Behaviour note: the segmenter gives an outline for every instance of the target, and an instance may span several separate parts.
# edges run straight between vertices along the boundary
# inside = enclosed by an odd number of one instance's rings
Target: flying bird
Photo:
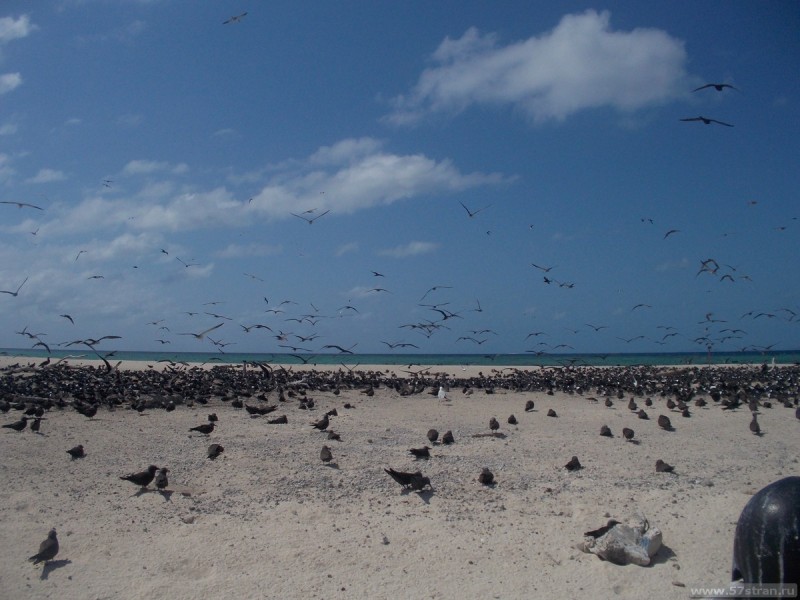
[[[15,205],[19,208],[28,207],[36,209],[43,211],[44,209],[38,206],[32,204],[12,201],[0,201],[0,204],[4,204]]]
[[[472,211],[463,204],[463,203],[459,201],[459,203],[464,209],[467,213],[470,218],[472,218],[479,213],[484,210],[492,206],[491,204],[482,208]]]
[[[28,277],[25,278],[25,279],[16,290],[17,291],[10,291],[0,290],[0,293],[4,293],[9,294],[14,297],[17,297],[19,292],[28,279]]]
[[[697,121],[708,125],[712,123],[716,123],[724,126],[733,127],[733,125],[714,119],[709,118],[701,116],[690,118],[683,118],[679,120],[686,122],[693,122]]]
[[[680,230],[676,229],[672,229],[668,231],[667,231],[662,239],[666,239],[669,236],[676,233],[680,232]]]
[[[222,24],[233,24],[241,22],[244,17],[249,13],[246,12],[242,12],[244,13],[234,16],[233,16],[223,22]]]
[[[735,89],[733,90],[740,91],[740,90],[732,85],[723,83],[708,83],[697,88],[691,91],[696,92],[705,89],[709,88],[713,88],[717,91],[722,91],[726,88]]]
[[[313,222],[329,213],[331,210],[327,210],[322,213],[310,218],[305,216],[302,214],[289,213],[306,221],[310,226]],[[309,210],[305,212],[310,212]]]
[[[224,325],[224,323],[219,323],[219,324],[199,333],[178,333],[178,335],[189,335],[194,336],[196,339],[200,340],[204,339],[205,335],[212,331],[213,331]]]
[[[62,314],[58,316],[60,316],[67,319],[73,324],[74,324],[74,320],[73,319],[70,315],[66,314]]]

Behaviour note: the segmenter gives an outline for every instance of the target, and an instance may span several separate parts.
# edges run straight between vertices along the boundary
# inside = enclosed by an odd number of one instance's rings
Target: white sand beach
[[[360,389],[308,392],[315,402],[314,410],[301,410],[295,399],[279,403],[274,392],[266,403],[250,398],[249,404],[278,404],[276,412],[255,418],[223,401],[172,410],[103,408],[91,420],[69,408],[48,410],[38,433],[0,429],[0,595],[5,598],[372,598],[621,598],[686,599],[693,588],[729,583],[734,529],[740,512],[753,493],[779,478],[799,474],[800,422],[781,404],[759,410],[762,437],[749,432],[750,410],[722,411],[717,404],[692,408],[689,419],[667,409],[664,398],[655,396],[646,421],[627,409],[627,396],[609,408],[589,394],[473,390],[469,395],[453,387],[444,401],[427,392],[406,397],[382,385],[369,397]],[[618,566],[576,549],[585,532],[605,524],[609,517],[623,520],[641,513],[663,532],[663,547],[650,566]],[[140,489],[119,477],[151,465],[170,468],[167,492]],[[433,492],[406,492],[383,471],[389,467],[429,475]],[[27,561],[53,526],[58,531],[59,555],[43,568]],[[342,436],[339,443],[309,425],[334,408],[329,428]],[[425,435],[430,428],[454,432],[454,445],[430,444]],[[188,430],[217,413],[217,428],[208,436]],[[497,484],[487,488],[476,481],[483,466],[494,472]],[[430,460],[413,460],[408,448],[432,445]],[[655,424],[658,414],[668,414],[676,430],[664,431]],[[225,446],[222,455],[212,462],[205,454],[211,442]],[[657,458],[674,465],[675,474],[655,473]],[[585,468],[571,473],[562,468],[575,454]],[[66,450],[80,443],[87,457],[72,461]],[[318,456],[324,444],[332,449],[333,463],[325,466]],[[499,436],[487,436],[490,417],[500,421]],[[636,445],[621,438],[622,427],[634,428]],[[20,411],[0,415],[3,425],[19,419]],[[285,414],[288,424],[268,424],[266,419]],[[459,367],[433,370],[468,377]],[[612,429],[613,439],[598,436],[604,423]],[[535,410],[524,412],[525,401],[534,400]],[[515,427],[506,422],[512,413],[519,422]]]

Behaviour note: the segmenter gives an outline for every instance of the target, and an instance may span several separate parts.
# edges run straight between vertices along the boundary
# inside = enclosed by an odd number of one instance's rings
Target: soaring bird
[[[19,292],[28,279],[28,277],[26,277],[24,281],[20,284],[16,290],[16,291],[11,292],[13,291],[0,290],[0,293],[5,293],[10,295],[14,297],[17,297]]]
[[[244,12],[238,15],[234,16],[233,16],[222,22],[224,23],[221,24],[233,24],[241,22],[244,17],[249,13],[245,12]]]
[[[178,333],[178,335],[190,335],[194,337],[199,340],[204,339],[205,335],[215,330],[224,325],[224,323],[219,323],[219,324],[199,333]]]
[[[28,207],[36,209],[43,211],[44,209],[38,206],[27,203],[11,201],[0,201],[0,204],[4,204],[15,205],[19,208]]]
[[[726,88],[735,89],[733,90],[740,91],[740,90],[732,85],[723,83],[708,83],[692,90],[694,92],[709,88],[713,88],[717,91],[722,91]]]
[[[701,116],[690,118],[683,118],[679,120],[686,122],[694,122],[696,121],[701,122],[707,125],[714,123],[719,124],[724,126],[733,127],[733,125],[714,119],[709,118]]]
[[[459,200],[459,202],[464,209],[467,213],[470,218],[472,218],[479,213],[484,210],[492,206],[491,204],[479,209],[472,211],[468,208],[461,202]]]
[[[292,215],[302,219],[310,225],[312,225],[314,221],[324,216],[330,212],[330,210],[327,210],[311,218],[305,216],[300,214],[290,213]],[[305,211],[308,212],[310,211]]]
[[[40,562],[46,562],[53,559],[59,553],[59,544],[58,542],[55,528],[50,530],[46,539],[42,541],[39,547],[38,553],[27,559],[37,565]]]
[[[424,476],[419,471],[412,473],[396,471],[395,469],[390,468],[384,470],[389,475],[398,483],[405,488],[417,491],[421,490],[427,485],[431,490],[432,488],[429,478]]]
[[[120,479],[129,481],[142,487],[147,487],[152,482],[155,477],[158,467],[154,465],[150,465],[147,470],[119,477]]]

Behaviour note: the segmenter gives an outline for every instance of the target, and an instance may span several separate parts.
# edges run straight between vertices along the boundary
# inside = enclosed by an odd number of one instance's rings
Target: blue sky
[[[36,341],[16,332],[31,331],[52,347],[74,340],[119,334],[99,347],[150,350],[339,352],[329,344],[364,352],[571,352],[732,351],[744,348],[800,348],[800,77],[800,6],[795,2],[480,2],[232,2],[63,0],[51,2],[4,2],[0,16],[0,200],[37,206],[0,205],[0,289],[18,294],[0,294],[0,347],[28,347]],[[732,125],[687,121],[700,115]],[[186,335],[222,324],[202,339]],[[692,90],[711,82],[735,88]]]

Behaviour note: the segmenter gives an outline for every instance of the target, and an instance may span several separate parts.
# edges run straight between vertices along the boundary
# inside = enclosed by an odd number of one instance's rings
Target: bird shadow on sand
[[[508,437],[507,434],[500,432],[493,432],[489,433],[483,433],[473,434],[472,437],[477,438],[487,437],[491,437],[501,439],[505,439]]]
[[[338,463],[334,462],[330,462],[332,463],[327,463],[322,466],[324,466],[331,469],[340,470]]]
[[[71,564],[71,560],[67,559],[63,559],[61,560],[57,560],[49,561],[45,562],[40,576],[40,580],[47,580],[50,573],[54,570],[65,566]]]
[[[408,489],[404,489],[401,493],[404,497],[412,494],[416,494],[425,504],[429,504],[431,499],[434,494],[434,490],[431,489],[429,490],[413,491]]]
[[[170,502],[171,501],[171,497],[174,492],[171,490],[157,490],[158,493],[164,498],[166,502]]]

